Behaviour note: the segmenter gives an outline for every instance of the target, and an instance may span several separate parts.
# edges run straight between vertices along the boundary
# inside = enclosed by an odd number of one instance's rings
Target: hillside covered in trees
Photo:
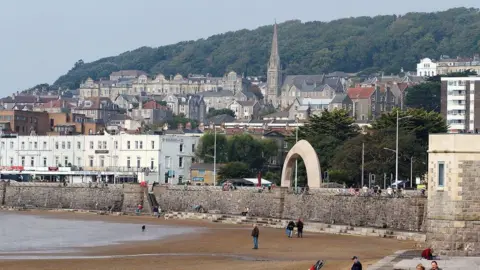
[[[480,52],[480,13],[478,9],[457,8],[434,13],[410,13],[400,16],[393,15],[385,16],[349,18],[326,22],[312,22],[288,21],[278,25],[279,37],[279,48],[283,67],[286,74],[312,74],[339,70],[346,72],[368,72],[383,71],[387,73],[398,73],[402,67],[406,70],[415,70],[417,61],[423,57],[437,58],[441,55],[457,56],[469,56]],[[168,75],[179,73],[186,75],[190,73],[203,74],[209,73],[215,76],[221,76],[227,71],[232,70],[249,75],[258,75],[265,74],[270,49],[273,27],[269,25],[260,27],[254,30],[243,30],[216,35],[195,41],[188,41],[156,48],[144,47],[115,56],[105,58],[89,63],[78,61],[73,68],[55,82],[53,86],[72,89],[78,87],[79,83],[89,77],[96,79],[108,76],[111,72],[126,69],[143,70],[151,74],[162,73]]]

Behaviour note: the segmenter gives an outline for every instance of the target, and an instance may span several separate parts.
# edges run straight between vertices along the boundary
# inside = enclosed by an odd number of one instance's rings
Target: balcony
[[[150,167],[138,167],[140,168],[134,167],[113,166],[109,166],[103,167],[98,166],[96,167],[83,167],[84,170],[88,171],[92,171],[105,172],[103,171],[110,172],[129,173],[133,173],[146,172],[144,173],[152,172],[156,172],[158,171],[158,167],[153,167],[153,169]]]
[[[466,115],[464,114],[447,114],[447,121],[450,120],[465,120]]]
[[[466,98],[466,96],[462,94],[455,94],[451,93],[453,94],[448,94],[447,99],[448,101],[465,100]]]

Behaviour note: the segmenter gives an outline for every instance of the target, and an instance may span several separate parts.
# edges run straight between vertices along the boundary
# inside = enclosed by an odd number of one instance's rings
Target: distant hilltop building
[[[197,94],[201,92],[212,91],[229,91],[234,94],[247,90],[248,80],[239,75],[235,71],[230,71],[222,77],[213,77],[209,74],[205,75],[190,74],[186,77],[180,74],[168,77],[161,73],[150,79],[145,72],[136,70],[123,70],[111,73],[109,80],[102,79],[98,81],[89,78],[80,85],[79,92],[80,98],[101,97],[107,97],[113,100],[120,95],[166,95],[173,94],[178,95]]]
[[[476,55],[472,58],[461,58],[463,57],[451,58],[445,55],[440,57],[437,61],[429,58],[425,58],[421,59],[417,66],[417,76],[422,76],[426,77],[440,75],[445,75],[451,73],[459,72],[463,72],[469,70],[475,71],[478,74],[480,74],[480,56]]]

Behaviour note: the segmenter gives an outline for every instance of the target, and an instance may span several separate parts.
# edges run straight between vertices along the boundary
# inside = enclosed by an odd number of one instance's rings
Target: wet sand
[[[158,269],[208,269],[212,270],[237,269],[285,269],[292,270],[299,269],[303,270],[307,269],[318,259],[326,260],[325,270],[347,269],[351,264],[350,258],[354,255],[359,257],[365,267],[398,250],[414,248],[414,242],[368,237],[348,236],[314,233],[305,233],[304,238],[289,238],[285,236],[284,230],[260,227],[259,250],[252,250],[251,226],[219,224],[206,221],[172,220],[156,219],[152,217],[122,216],[104,216],[93,214],[87,214],[56,212],[18,212],[29,215],[40,215],[48,217],[87,220],[97,220],[120,223],[134,223],[147,225],[147,234],[149,224],[204,228],[197,233],[189,234],[158,240],[139,242],[132,242],[116,245],[84,249],[75,254],[89,256],[154,254],[150,256],[81,259],[0,261],[0,269],[135,269],[150,269],[154,267]]]

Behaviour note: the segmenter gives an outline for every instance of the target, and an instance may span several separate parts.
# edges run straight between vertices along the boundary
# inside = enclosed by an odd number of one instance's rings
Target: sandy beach
[[[359,257],[365,267],[398,250],[415,248],[413,242],[371,237],[348,236],[313,233],[305,233],[304,238],[289,238],[285,236],[284,230],[260,227],[259,250],[252,250],[251,226],[218,224],[205,221],[175,220],[167,220],[144,216],[106,216],[90,214],[33,211],[18,213],[28,215],[38,215],[54,218],[63,218],[73,220],[96,220],[119,223],[133,223],[147,226],[147,234],[149,224],[179,227],[191,227],[202,228],[198,232],[159,240],[139,242],[132,242],[116,245],[83,249],[74,255],[96,256],[111,255],[121,255],[125,257],[84,259],[8,260],[0,261],[0,269],[150,269],[154,268],[167,270],[174,269],[199,269],[220,270],[229,269],[233,270],[240,269],[258,270],[263,269],[274,269],[303,270],[307,269],[318,259],[326,260],[325,270],[349,269],[351,263],[350,258],[354,255]],[[128,258],[124,255],[142,255]]]

